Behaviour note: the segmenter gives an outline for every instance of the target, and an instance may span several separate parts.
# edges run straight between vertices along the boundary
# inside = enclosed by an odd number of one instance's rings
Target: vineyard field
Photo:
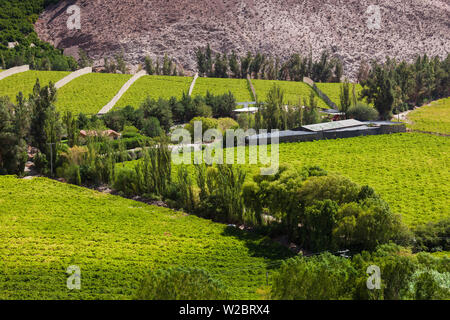
[[[450,135],[450,98],[447,98],[432,102],[429,106],[424,106],[413,111],[408,114],[407,117],[410,123],[407,124],[408,127],[414,130]]]
[[[447,169],[450,150],[450,142],[448,138],[419,133],[405,133],[398,134],[371,136],[333,140],[325,140],[310,142],[280,144],[280,164],[291,164],[301,167],[307,165],[316,165],[322,167],[328,171],[346,176],[361,185],[369,185],[387,201],[394,212],[401,214],[405,223],[412,227],[432,221],[438,221],[449,216],[450,198],[450,173]],[[242,167],[248,172],[248,180],[258,169],[254,166],[246,165]],[[134,166],[136,160],[118,165],[130,167]],[[177,170],[175,165],[173,172],[175,179]],[[193,168],[189,168],[193,179]],[[248,157],[248,147],[246,151]]]
[[[118,102],[114,108],[121,108],[129,105],[135,108],[139,107],[145,100],[148,96],[155,99],[161,98],[168,99],[175,96],[178,99],[182,97],[183,92],[188,93],[192,78],[188,77],[162,76],[151,76],[147,75],[142,77],[136,81],[122,97]]]
[[[254,101],[248,83],[247,79],[231,79],[207,78],[199,77],[196,82],[192,96],[200,95],[205,96],[208,90],[212,94],[217,95],[222,94],[227,94],[230,90],[235,97],[237,102],[241,102]]]
[[[63,112],[67,110],[75,114],[77,114],[81,112],[87,114],[95,114],[99,112],[103,106],[107,104],[118,92],[123,85],[131,78],[131,75],[125,74],[113,74],[91,73],[75,79],[59,90],[58,89],[56,106],[58,111]]]
[[[204,268],[227,287],[235,299],[258,299],[257,289],[266,284],[266,271],[270,272],[284,259],[291,255],[288,250],[265,238],[193,216],[94,191],[44,178],[21,180],[11,176],[0,176],[0,282],[0,299],[132,299],[143,277],[151,270],[173,266]],[[68,290],[66,284],[68,276],[65,271],[72,265],[79,266],[81,273],[81,290]]]
[[[298,104],[300,99],[301,99],[302,106],[305,98],[308,102],[311,92],[314,92],[318,106],[325,109],[330,108],[314,91],[309,85],[303,82],[286,81],[264,80],[252,80],[253,85],[255,89],[259,101],[266,101],[267,94],[272,87],[274,83],[278,85],[284,92],[284,102],[294,105]]]
[[[49,85],[50,80],[54,84],[66,76],[70,74],[70,72],[52,71],[36,71],[33,70],[29,71],[12,75],[0,81],[0,96],[9,96],[12,102],[16,102],[16,97],[19,92],[23,93],[25,97],[32,93],[35,84],[37,79],[39,79],[41,86]]]

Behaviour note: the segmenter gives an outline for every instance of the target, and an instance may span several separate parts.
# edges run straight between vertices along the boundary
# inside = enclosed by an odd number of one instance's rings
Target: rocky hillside
[[[354,75],[362,58],[382,60],[387,55],[410,60],[420,53],[444,56],[450,52],[450,0],[392,0],[386,1],[340,0],[144,0],[66,0],[47,8],[34,26],[40,38],[64,49],[67,54],[76,54],[78,47],[84,48],[95,61],[96,65],[101,65],[104,58],[123,51],[127,62],[135,66],[143,61],[146,54],[155,57],[166,53],[175,58],[177,63],[187,71],[195,71],[196,67],[194,52],[195,48],[210,43],[213,50],[227,52],[234,50],[242,55],[250,50],[286,57],[295,52],[307,54],[311,47],[314,57],[319,56],[322,50],[327,49],[344,61],[346,75]],[[74,4],[81,8],[81,30],[68,30],[67,21],[70,15],[66,11],[67,7]],[[377,29],[376,10],[368,9],[370,5],[379,5],[381,21]]]

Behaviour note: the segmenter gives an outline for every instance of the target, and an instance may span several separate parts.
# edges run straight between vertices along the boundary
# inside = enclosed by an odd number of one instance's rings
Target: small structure
[[[20,44],[16,41],[14,42],[8,42],[8,49],[12,49],[19,45]]]
[[[245,108],[237,109],[236,109],[232,111],[238,114],[243,113],[252,113],[252,114],[257,112],[258,110],[258,108],[256,107],[243,107]]]
[[[247,113],[251,113],[253,114],[257,112],[259,108],[255,107],[248,107],[251,105],[256,105],[257,103],[256,101],[253,101],[249,102],[241,102],[237,103],[238,106],[242,106],[242,108],[236,109],[232,111],[236,114]]]
[[[337,121],[303,126],[297,129],[268,133],[259,134],[246,137],[246,143],[253,143],[262,139],[270,144],[271,138],[278,138],[279,143],[294,142],[300,142],[331,139],[339,139],[371,135],[389,134],[393,133],[406,132],[406,128],[404,123],[400,124],[396,122],[384,121],[370,121],[362,122],[352,119],[348,120]]]
[[[109,130],[101,131],[90,130],[86,131],[87,130],[82,130],[80,131],[80,135],[82,138],[93,137],[98,137],[98,136],[110,138],[112,140],[116,140],[120,138],[121,136],[121,134],[113,130]]]
[[[345,115],[345,113],[335,109],[323,109],[325,110],[321,110],[320,113],[324,114],[332,121],[337,121],[342,119]]]

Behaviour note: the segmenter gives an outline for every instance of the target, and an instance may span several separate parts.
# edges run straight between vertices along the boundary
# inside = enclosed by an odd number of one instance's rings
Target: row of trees
[[[393,111],[398,112],[405,111],[415,106],[419,106],[429,101],[450,96],[450,54],[443,61],[438,57],[430,58],[426,55],[417,57],[415,63],[398,62],[394,59],[387,59],[385,63],[381,64],[373,62],[368,71],[366,76],[360,79],[363,90],[360,98],[366,98],[368,103],[372,103],[378,111],[382,119],[390,119]]]
[[[302,255],[286,260],[278,270],[272,276],[272,286],[265,291],[263,298],[279,300],[380,300],[446,300],[450,298],[450,290],[447,283],[450,279],[449,258],[437,258],[425,253],[414,256],[405,248],[395,245],[380,245],[374,252],[363,252],[350,258],[351,259],[326,253],[315,256],[307,257]],[[221,300],[233,298],[228,287],[204,270],[191,268],[168,268],[168,269],[152,271],[144,278],[136,294],[136,299],[149,300],[206,300]],[[379,282],[376,276],[369,280],[372,289],[368,289],[368,277],[367,270],[380,273]]]
[[[372,253],[365,251],[354,256],[350,259],[325,253],[311,257],[301,256],[287,260],[281,267],[274,277],[269,298],[287,300],[341,300],[345,299],[364,300],[445,300],[450,298],[450,290],[448,284],[450,280],[449,258],[436,258],[424,252],[414,256],[405,248],[390,244],[391,245],[381,245]]]
[[[7,97],[0,98],[0,112],[1,116],[0,137],[1,144],[0,157],[0,167],[3,173],[10,174],[23,174],[25,164],[28,159],[27,149],[29,145],[39,150],[36,160],[38,165],[47,166],[51,159],[57,159],[57,149],[60,142],[62,131],[62,123],[59,115],[56,111],[54,104],[56,97],[56,90],[52,84],[45,87],[41,87],[38,80],[29,98],[24,98],[21,92],[17,97],[17,104],[12,103]]]
[[[155,168],[170,167],[171,153],[166,151],[162,157],[154,152],[162,152],[168,148],[160,145],[133,168],[121,168],[117,173],[115,188],[128,196],[145,195],[159,196],[172,206],[203,217],[226,223],[239,223],[253,226],[266,234],[275,235],[287,235],[291,241],[301,244],[303,248],[318,252],[326,250],[350,249],[355,250],[372,250],[378,245],[393,240],[408,245],[411,235],[401,222],[399,216],[393,214],[386,203],[367,186],[361,187],[347,179],[339,176],[329,175],[322,169],[313,166],[301,169],[290,166],[282,166],[275,176],[256,175],[253,180],[246,182],[246,173],[240,168],[230,165],[195,165],[194,175],[184,166],[177,167],[177,178],[171,181],[170,169],[166,169],[159,179],[165,179],[165,188],[148,187],[140,181],[149,181],[145,177],[160,172]],[[157,177],[150,181],[158,181]]]
[[[161,64],[158,57],[155,62],[148,56],[145,57],[144,68],[149,75],[154,75],[177,76],[184,76],[184,73],[182,69],[177,70],[177,66],[174,62],[172,58],[170,58],[166,53]]]
[[[214,55],[209,45],[205,48],[197,48],[196,53],[197,66],[200,76],[223,78],[245,78],[249,75],[254,78],[259,79],[282,80],[303,81],[303,77],[309,77],[317,82],[339,82],[343,74],[343,65],[341,61],[335,58],[331,58],[330,54],[325,50],[318,61],[314,61],[312,57],[312,53],[307,57],[303,57],[298,54],[292,54],[288,60],[283,62],[278,58],[269,57],[264,54],[258,53],[255,55],[249,52],[244,56],[239,56],[233,51],[230,55],[218,53]]]
[[[196,117],[206,117],[225,118],[231,116],[236,104],[236,100],[231,92],[221,95],[214,95],[207,92],[206,96],[197,96],[193,98],[184,92],[180,100],[174,97],[167,99],[154,99],[149,97],[143,102],[139,108],[133,109],[130,105],[124,108],[116,111],[110,111],[104,116],[103,121],[108,127],[117,131],[121,131],[125,125],[132,125],[151,137],[159,136],[161,130],[168,132],[170,128],[173,124],[187,123],[192,119]]]
[[[258,110],[255,115],[254,126],[256,130],[261,129],[274,130],[272,129],[287,130],[298,128],[304,125],[313,124],[320,122],[320,115],[315,93],[312,90],[309,99],[304,98],[303,103],[300,98],[298,104],[294,106],[288,105],[285,103],[284,92],[280,87],[274,84],[268,92],[267,95],[266,102],[264,103],[257,104]]]

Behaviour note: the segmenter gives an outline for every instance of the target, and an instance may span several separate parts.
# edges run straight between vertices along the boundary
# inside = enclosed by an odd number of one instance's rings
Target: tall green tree
[[[16,174],[20,175],[24,173],[25,164],[28,158],[27,151],[27,145],[26,138],[29,132],[29,110],[27,105],[24,101],[21,95],[18,97],[19,103],[15,105],[9,101],[9,98],[5,97],[0,98],[0,174]]]
[[[348,80],[346,79],[344,83],[341,85],[340,92],[340,111],[344,113],[348,113],[347,112],[350,108],[352,104],[350,96],[350,84]]]

